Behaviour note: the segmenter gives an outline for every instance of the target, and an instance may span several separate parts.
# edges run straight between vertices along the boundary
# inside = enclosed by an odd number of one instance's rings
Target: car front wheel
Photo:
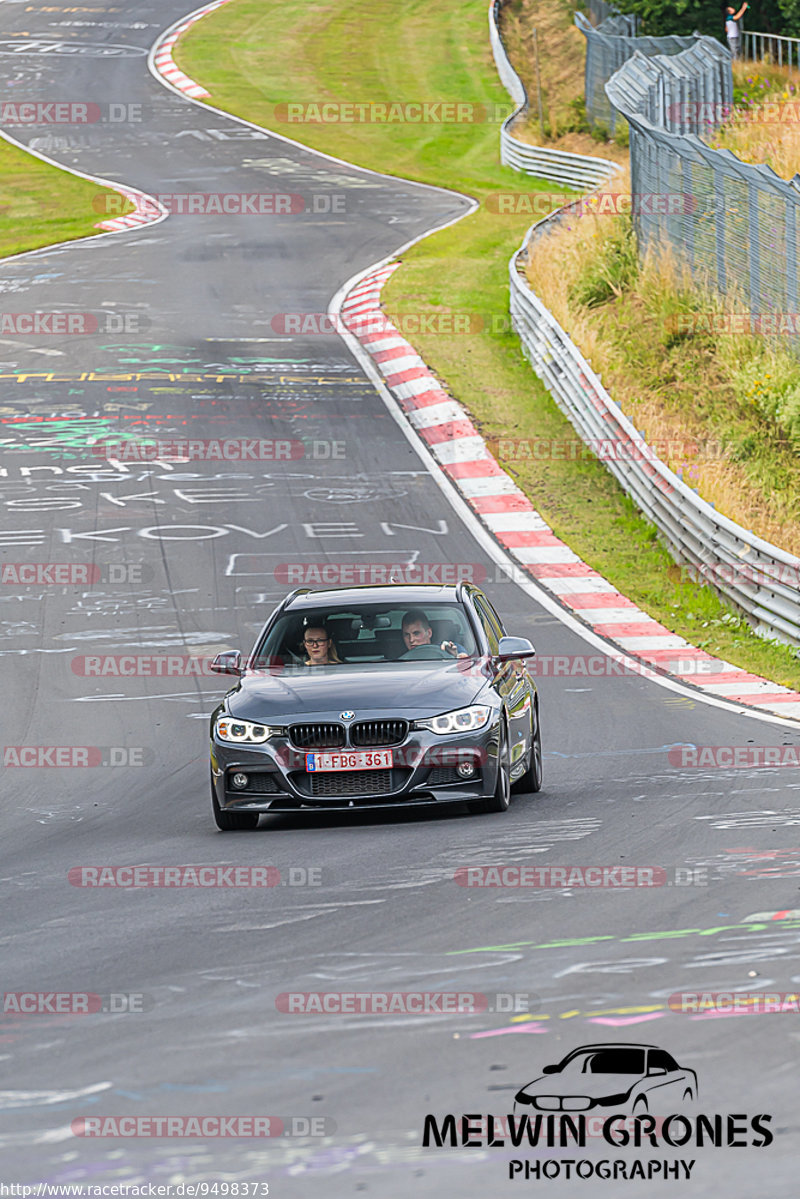
[[[539,722],[538,703],[534,710],[535,731],[531,740],[530,759],[528,767],[523,775],[512,784],[513,791],[523,793],[536,793],[541,790],[543,781],[541,732]]]
[[[499,738],[497,758],[498,762],[496,787],[493,795],[484,799],[473,801],[469,805],[470,811],[476,814],[503,812],[509,808],[511,795],[510,768],[506,727],[502,724]]]

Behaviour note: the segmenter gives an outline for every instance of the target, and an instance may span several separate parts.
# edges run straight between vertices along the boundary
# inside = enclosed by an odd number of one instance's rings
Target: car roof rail
[[[302,594],[311,593],[313,589],[310,587],[298,587],[288,594],[279,605],[279,610],[283,610],[293,599]]]
[[[468,584],[465,580],[462,579],[457,582],[455,597],[458,602],[462,602],[465,594],[467,590]]]

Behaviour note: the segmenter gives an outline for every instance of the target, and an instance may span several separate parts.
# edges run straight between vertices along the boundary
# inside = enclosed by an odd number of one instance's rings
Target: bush
[[[639,269],[638,256],[632,223],[629,219],[616,222],[614,231],[598,248],[598,254],[587,263],[571,288],[569,294],[570,301],[592,309],[621,294],[635,282]]]

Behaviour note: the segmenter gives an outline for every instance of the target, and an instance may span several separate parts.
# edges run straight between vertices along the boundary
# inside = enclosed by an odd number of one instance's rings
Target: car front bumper
[[[497,753],[500,723],[498,718],[477,732],[444,737],[426,731],[412,730],[402,745],[391,747],[394,763],[390,769],[311,773],[305,770],[305,752],[293,747],[286,736],[274,737],[262,746],[232,745],[211,737],[211,777],[219,808],[233,812],[314,811],[344,811],[455,804],[488,797],[494,793],[497,780]],[[475,767],[473,775],[465,778],[458,775],[457,765],[469,762]],[[246,788],[235,788],[231,780],[236,773],[247,776]]]

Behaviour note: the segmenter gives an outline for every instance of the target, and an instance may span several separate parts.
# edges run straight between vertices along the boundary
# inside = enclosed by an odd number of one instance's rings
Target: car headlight
[[[491,715],[491,707],[484,705],[474,705],[427,719],[419,720],[415,722],[417,728],[424,728],[436,734],[442,735],[473,731],[485,726]]]
[[[254,743],[259,744],[265,742],[279,730],[266,725],[244,720],[240,720],[229,716],[221,716],[216,721],[215,732],[218,739],[225,742],[240,744]]]
[[[630,1091],[601,1097],[594,1100],[595,1103],[606,1106],[620,1106],[627,1102],[630,1097]]]

